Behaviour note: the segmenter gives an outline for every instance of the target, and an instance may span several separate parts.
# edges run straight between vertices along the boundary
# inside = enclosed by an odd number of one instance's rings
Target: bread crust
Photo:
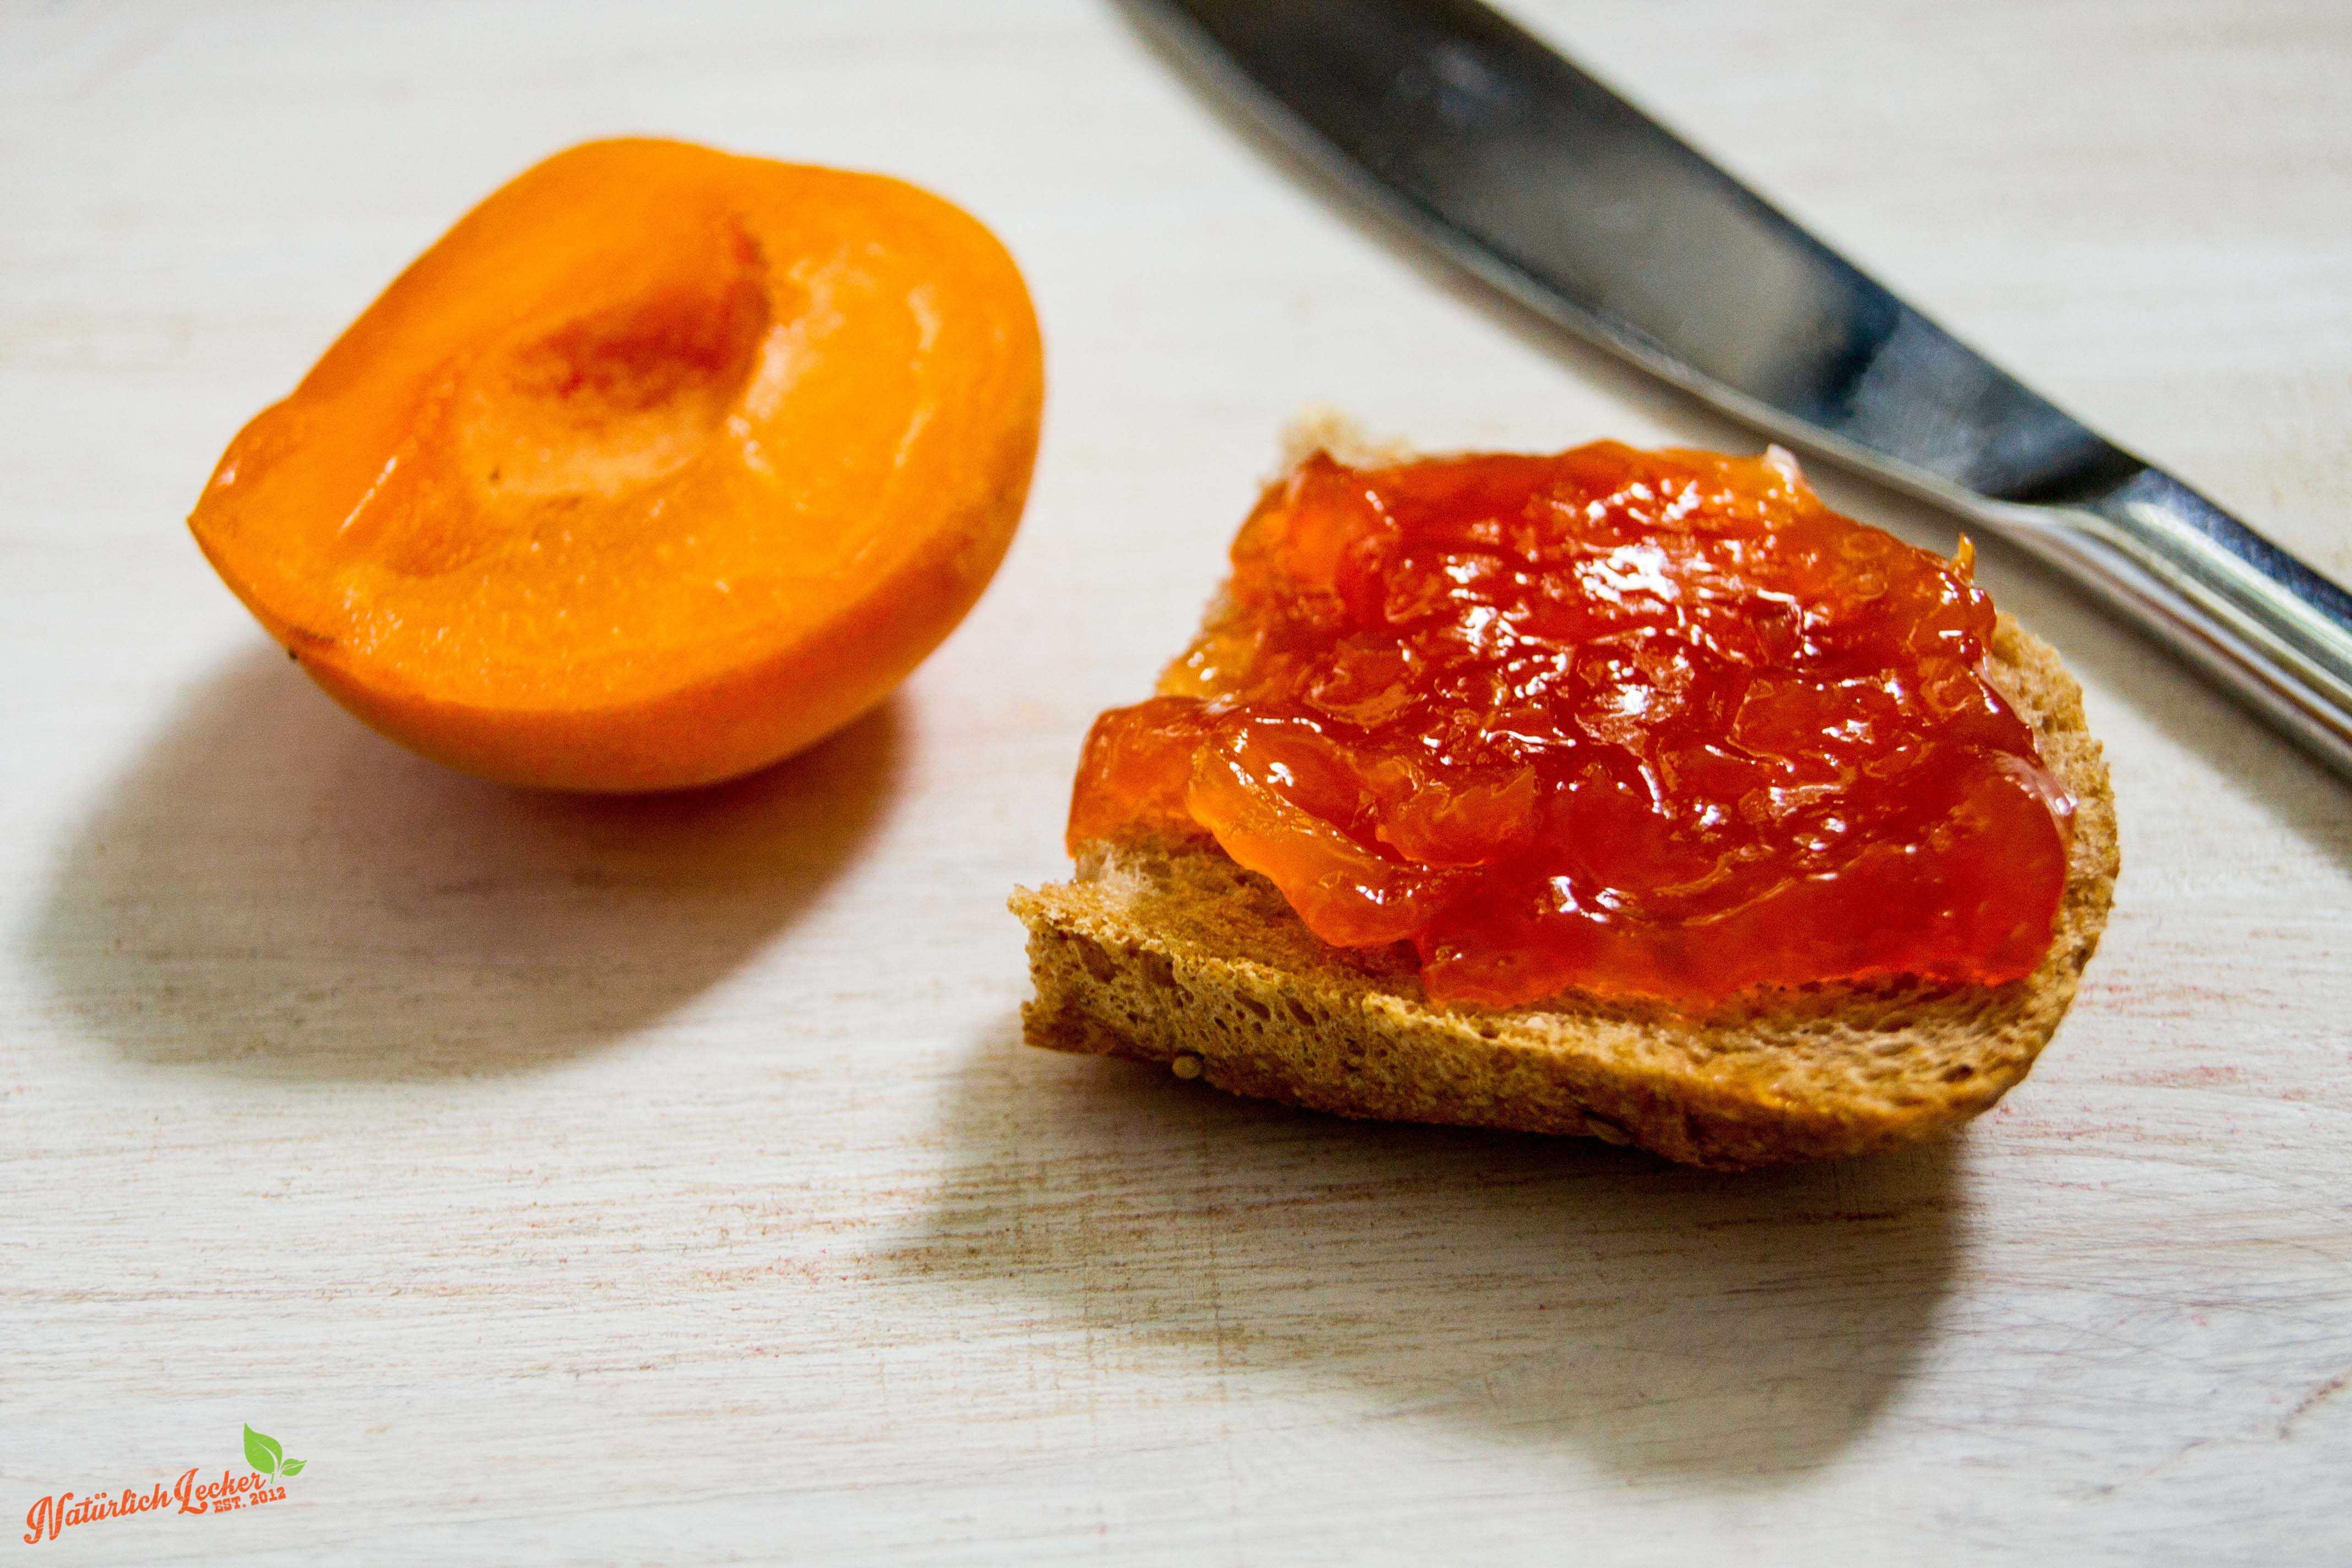
[[[2086,728],[2079,688],[2051,648],[2000,615],[1987,665],[1990,679],[2033,725],[2044,760],[2078,803],[2066,882],[2049,952],[2030,977],[2002,985],[1929,985],[1912,981],[1754,988],[1700,1016],[1659,1004],[1569,994],[1507,1010],[1430,1003],[1408,950],[1336,950],[1309,933],[1270,881],[1234,864],[1207,837],[1087,844],[1072,881],[1014,892],[1010,904],[1027,926],[1035,998],[1023,1008],[1025,1038],[1042,1048],[1164,1063],[1221,1089],[1347,1116],[1593,1136],[1703,1167],[1745,1169],[1869,1152],[1937,1136],[1987,1110],[2026,1074],[2061,1021],[2105,927],[2119,863],[2113,796],[2101,747]]]

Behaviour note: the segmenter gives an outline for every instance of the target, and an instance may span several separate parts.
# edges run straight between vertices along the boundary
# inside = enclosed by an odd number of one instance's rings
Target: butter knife
[[[1774,437],[1924,497],[2053,564],[2181,653],[2323,763],[2352,781],[2352,595],[2185,485],[2089,430],[1895,297],[1615,93],[1496,12],[1465,0],[1128,0],[1134,10],[1289,145],[1475,275],[1523,304]]]

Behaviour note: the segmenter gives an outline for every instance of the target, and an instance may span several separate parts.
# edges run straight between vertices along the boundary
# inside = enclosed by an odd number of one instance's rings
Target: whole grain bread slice
[[[2043,757],[2078,803],[2067,880],[2050,951],[2031,977],[1997,987],[1843,983],[1752,990],[1700,1016],[1656,1004],[1568,994],[1504,1011],[1429,1003],[1408,950],[1336,950],[1309,933],[1272,883],[1231,861],[1209,838],[1142,838],[1083,846],[1074,880],[1014,893],[1011,906],[1027,926],[1034,999],[1023,1008],[1026,1039],[1044,1048],[1169,1063],[1180,1077],[1345,1116],[1589,1135],[1699,1165],[1736,1170],[1862,1153],[1936,1136],[1985,1110],[2026,1074],[2065,1012],[2105,926],[2119,862],[2113,797],[2099,743],[2087,732],[2079,689],[2051,649],[2001,615],[1991,648],[1990,678],[2035,728]],[[1304,440],[1338,447],[1347,437],[1309,426]]]

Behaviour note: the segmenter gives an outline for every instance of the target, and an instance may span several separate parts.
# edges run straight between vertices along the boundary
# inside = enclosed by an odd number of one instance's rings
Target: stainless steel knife
[[[1681,141],[1530,35],[1475,0],[1129,0],[1129,7],[1195,59],[1285,141],[1476,275],[1554,322],[1602,344],[1754,426],[1916,493],[2054,563],[2190,658],[2325,763],[2352,780],[2352,595],[2172,477],[2095,435],[1897,299]]]

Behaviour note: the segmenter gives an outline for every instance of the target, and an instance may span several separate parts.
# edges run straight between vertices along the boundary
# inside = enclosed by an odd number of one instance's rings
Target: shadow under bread
[[[1164,1350],[1218,1381],[1223,1397],[1281,1399],[1306,1388],[1354,1390],[1367,1415],[1446,1423],[1496,1440],[1570,1447],[1628,1475],[1699,1472],[1753,1478],[1801,1473],[1827,1463],[1873,1425],[1924,1357],[1963,1241],[1957,1149],[1947,1142],[1864,1160],[1738,1175],[1696,1171],[1595,1142],[1479,1131],[1354,1122],[1228,1096],[1136,1064],[1029,1052],[1009,1021],[975,1042],[940,1109],[945,1170],[915,1239],[887,1255],[886,1267],[929,1283],[1003,1292],[1062,1322]]]

